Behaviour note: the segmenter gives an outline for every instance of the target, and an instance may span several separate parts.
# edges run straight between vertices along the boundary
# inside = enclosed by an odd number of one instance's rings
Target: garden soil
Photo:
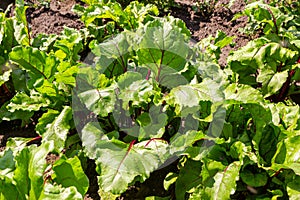
[[[226,59],[231,50],[244,46],[249,40],[253,39],[239,31],[247,24],[247,18],[241,18],[235,21],[231,21],[235,14],[243,9],[245,5],[244,0],[236,0],[231,10],[221,5],[229,4],[229,0],[219,0],[213,12],[208,15],[199,15],[195,10],[193,6],[195,2],[186,0],[177,0],[177,5],[169,9],[165,14],[169,14],[183,20],[191,31],[193,40],[198,41],[210,35],[215,35],[218,30],[225,32],[228,36],[234,36],[234,46],[229,46],[222,49],[222,54],[219,61],[222,67],[226,65]],[[72,8],[75,3],[84,4],[78,0],[51,0],[49,4],[45,6],[40,5],[41,1],[35,0],[25,0],[31,5],[27,10],[27,18],[31,32],[31,37],[36,37],[39,33],[54,34],[58,34],[62,31],[64,26],[78,29],[85,27],[77,15],[72,12]],[[141,184],[138,183],[131,187],[119,199],[125,200],[138,199],[143,199],[147,196],[154,195],[165,196],[172,195],[172,190],[170,194],[163,189],[163,182],[164,178],[168,172],[172,171],[176,172],[176,161],[172,165],[152,173],[149,179],[145,182]],[[0,123],[0,151],[4,149],[6,141],[10,137],[35,137],[34,126],[35,120],[33,119],[32,123],[24,127],[20,128],[20,122],[4,122]],[[90,186],[87,194],[85,200],[96,200],[100,199],[98,194],[97,177],[95,169],[95,163],[89,159],[86,173],[90,181]],[[5,92],[5,88],[0,87],[0,95],[1,99],[0,104],[10,99],[10,95]],[[53,163],[57,158],[51,154],[47,159]],[[1,0],[0,6],[7,6],[5,0]]]

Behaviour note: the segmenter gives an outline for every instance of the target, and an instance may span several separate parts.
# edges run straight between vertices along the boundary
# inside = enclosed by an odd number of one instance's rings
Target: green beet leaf
[[[293,181],[288,183],[287,186],[287,192],[290,200],[295,200],[299,199],[300,195],[300,178],[299,176],[295,176],[294,180]]]
[[[189,33],[184,25],[183,27],[179,20],[170,17],[163,19],[158,19],[145,25],[144,30],[141,30],[140,34],[142,39],[136,44],[135,49],[137,52],[138,57],[138,61],[141,66],[146,68],[152,71],[156,80],[161,84],[167,87],[173,87],[179,85],[186,84],[187,82],[179,76],[176,76],[176,73],[184,69],[187,59],[189,49],[188,45]],[[171,73],[173,77],[178,77],[175,82],[169,82],[172,80],[168,77]]]
[[[77,191],[83,196],[85,195],[89,186],[89,181],[83,170],[81,166],[81,163],[78,157],[71,158],[67,159],[66,157],[62,157],[62,158],[54,163],[53,168],[54,173],[52,176],[53,180],[58,184],[64,186],[62,187],[67,188],[72,186],[76,187]]]
[[[9,149],[5,151],[0,153],[0,178],[2,178],[4,177],[9,173],[15,169],[15,164],[13,152],[11,149]]]
[[[216,200],[219,199],[230,199],[230,195],[234,193],[236,189],[236,182],[239,178],[239,171],[241,167],[241,163],[238,161],[232,163],[222,172],[218,172],[214,177],[215,182],[213,186],[212,195],[211,194],[212,198],[210,198]]]
[[[43,189],[44,179],[43,180],[43,175],[46,169],[47,164],[46,160],[46,156],[47,156],[49,152],[53,151],[54,147],[53,142],[49,141],[51,142],[45,142],[40,146],[39,147],[31,146],[30,151],[30,158],[28,164],[28,176],[30,180],[30,189],[29,193],[30,199],[39,199],[40,196]],[[22,187],[21,184],[20,187]]]
[[[42,138],[43,136],[42,142],[50,141],[54,141],[54,148],[57,152],[61,152],[64,148],[66,139],[69,132],[70,126],[70,122],[73,118],[72,117],[72,111],[70,107],[69,106],[65,106],[64,108],[54,120],[50,123],[46,125],[47,129],[45,133],[43,133]]]
[[[4,83],[8,81],[12,71],[11,69],[6,71],[5,71],[2,73],[1,71],[0,78],[0,86]]]
[[[236,182],[239,178],[239,172],[241,167],[241,163],[239,161],[235,161],[228,166],[226,168],[224,171],[217,172],[211,180],[206,182],[203,186],[199,185],[195,190],[190,199],[211,199],[215,200],[222,199],[227,200],[231,199],[230,196],[231,195],[235,192],[237,186]]]
[[[74,200],[82,200],[83,198],[83,196],[75,189],[77,188],[73,186],[66,188],[65,188],[60,185],[53,185],[49,183],[46,183],[41,195],[39,198],[39,200],[51,200],[55,199]]]
[[[25,93],[23,92],[19,92],[21,93],[17,93],[11,100],[7,107],[10,112],[14,112],[18,110],[25,111],[37,111],[44,107],[47,107],[50,103],[50,101],[48,99],[44,98],[38,93],[34,93],[29,96]]]
[[[187,160],[184,164],[184,165],[180,170],[178,177],[175,184],[175,189],[176,199],[185,199],[186,192],[197,186],[202,182],[201,175],[201,163],[196,161],[191,160]]]
[[[105,191],[109,191],[115,194],[119,194],[125,191],[128,186],[138,180],[142,182],[156,169],[166,160],[166,150],[167,144],[161,141],[145,141],[136,145],[133,144],[133,142],[128,145],[120,141],[114,140],[110,140],[101,133],[101,130],[89,123],[84,128],[82,131],[82,136],[83,146],[86,146],[86,150],[89,157],[96,159],[97,167],[97,171],[100,175],[98,178],[99,186]]]
[[[250,186],[255,187],[260,187],[266,185],[268,180],[268,176],[266,172],[265,171],[261,171],[256,173],[252,171],[248,170],[243,170],[240,174],[240,176],[243,182]]]
[[[91,111],[100,116],[106,117],[105,116],[109,115],[107,114],[113,112],[115,104],[116,99],[115,90],[115,85],[110,85],[112,86],[103,89],[99,88],[98,90],[97,88],[88,90],[78,94],[78,96],[83,104]]]
[[[18,46],[18,47],[13,48],[13,50],[10,54],[10,59],[20,65],[21,67],[30,72],[31,76],[36,78],[37,77],[42,77],[47,80],[53,78],[54,73],[57,71],[56,67],[56,59],[52,56],[47,55],[46,53],[35,48],[29,47],[22,47]]]

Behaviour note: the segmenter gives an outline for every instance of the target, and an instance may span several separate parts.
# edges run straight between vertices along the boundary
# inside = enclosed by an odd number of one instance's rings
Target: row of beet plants
[[[167,192],[165,197],[151,196],[146,199],[243,199],[247,198],[264,199],[297,199],[300,195],[300,113],[299,109],[300,51],[300,18],[299,3],[284,4],[276,2],[268,4],[257,2],[247,5],[244,11],[237,16],[245,15],[249,17],[248,32],[261,31],[261,36],[238,50],[231,52],[224,69],[217,64],[222,48],[232,43],[234,38],[226,36],[221,30],[214,36],[193,45],[190,41],[190,32],[182,21],[170,16],[158,17],[159,11],[155,5],[132,2],[127,5],[112,1],[85,0],[86,6],[75,5],[74,9],[86,27],[78,31],[67,27],[58,35],[40,34],[32,39],[26,17],[26,6],[23,0],[17,0],[13,18],[0,12],[0,65],[0,85],[7,90],[11,98],[0,107],[1,121],[21,120],[23,126],[34,122],[37,138],[10,138],[0,156],[0,199],[62,199],[83,199],[89,187],[89,180],[85,173],[88,159],[95,161],[98,178],[99,192],[104,199],[116,199],[131,186],[146,181],[155,170],[173,166],[161,184]],[[49,154],[55,154],[58,160],[50,164],[46,159]],[[39,144],[31,144],[36,139]]]

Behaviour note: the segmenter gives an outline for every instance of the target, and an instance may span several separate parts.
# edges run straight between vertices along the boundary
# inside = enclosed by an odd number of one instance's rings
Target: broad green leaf
[[[264,127],[263,132],[262,132],[259,144],[259,152],[260,156],[264,158],[264,159],[268,164],[266,165],[270,165],[271,164],[271,160],[275,154],[277,149],[276,147],[277,145],[280,134],[280,129],[274,126],[269,125],[269,126]]]
[[[28,94],[29,93],[30,93],[27,87],[26,78],[27,80],[27,75],[26,71],[25,71],[21,69],[14,69],[12,72],[11,76],[15,91],[24,92]]]
[[[97,73],[105,73],[107,77],[112,78],[112,76],[116,76],[121,74],[127,71],[128,65],[129,52],[130,42],[128,39],[127,32],[121,32],[123,33],[119,34],[115,37],[103,42],[99,44],[96,44],[92,43],[91,48],[93,53],[97,56],[94,60],[96,64],[96,69],[100,71]]]
[[[172,138],[171,139],[169,149],[171,155],[179,155],[183,153],[188,147],[193,145],[196,141],[200,140],[206,137],[201,131],[190,130],[183,134],[178,133]]]
[[[23,69],[25,69],[28,73],[29,77],[27,80],[27,85],[29,89],[36,89],[40,93],[48,96],[57,98],[57,89],[53,83],[55,77],[54,76],[55,72],[57,72],[57,60],[55,56],[49,55],[44,52],[32,47],[23,47],[17,46],[19,47],[14,47],[13,51],[9,55],[11,60],[19,65]]]
[[[203,162],[201,174],[202,176],[202,181],[205,185],[206,184],[211,181],[212,177],[214,177],[219,171],[223,171],[227,168],[226,167],[222,162],[207,158],[203,158],[202,161]]]
[[[211,199],[215,200],[222,199],[231,199],[230,196],[231,195],[235,192],[237,186],[235,182],[239,180],[239,171],[241,167],[241,163],[239,161],[235,161],[228,166],[226,168],[224,171],[218,172],[214,175],[213,179],[204,184],[204,186],[200,185],[196,188],[190,199]]]
[[[81,102],[91,111],[100,116],[106,117],[108,114],[114,111],[115,104],[116,98],[115,89],[116,85],[111,85],[110,87],[104,88],[103,89],[99,88],[91,89],[78,94],[78,98],[79,97]]]
[[[31,186],[31,181],[29,177],[28,165],[30,161],[30,158],[31,156],[28,148],[24,148],[15,158],[16,162],[16,169],[14,173],[14,178],[13,178],[17,189],[20,195],[20,198],[24,199],[28,198],[29,191]]]
[[[140,115],[137,119],[137,123],[138,122],[140,126],[139,133],[139,139],[146,138],[161,138],[165,131],[165,126],[167,125],[167,121],[168,117],[166,113],[161,112],[161,107],[152,106],[149,111],[149,113],[144,113]]]
[[[216,200],[219,199],[230,199],[230,195],[234,193],[236,189],[236,182],[239,178],[239,172],[241,165],[242,164],[238,161],[232,163],[228,166],[227,167],[224,172],[218,172],[214,177],[215,182],[213,186],[213,191],[211,200],[212,199]]]
[[[275,92],[279,91],[283,84],[285,83],[288,76],[288,72],[286,71],[281,72],[277,73],[266,69],[262,71],[257,78],[257,81],[262,83],[263,84],[262,91],[264,95],[264,97],[267,97],[271,95],[277,93]]]
[[[44,134],[47,130],[47,125],[52,123],[59,114],[60,112],[56,110],[48,109],[48,111],[41,116],[38,120],[38,122],[35,129],[40,135]]]
[[[34,146],[30,146],[29,148],[30,158],[28,164],[28,177],[30,180],[30,189],[29,193],[30,199],[39,199],[40,196],[43,189],[44,182],[43,177],[47,164],[46,157],[48,153],[52,151],[54,147],[53,142],[44,142],[43,144],[38,147]]]
[[[201,166],[202,164],[200,162],[191,160],[187,160],[184,164],[184,166],[180,169],[179,174],[177,180],[175,184],[175,191],[176,199],[185,199],[186,192],[197,186],[202,183],[201,174]]]
[[[142,74],[135,72],[130,72],[130,71],[125,73],[118,77],[120,78],[118,80],[117,84],[118,82],[118,87],[122,90],[126,89],[126,88],[130,87],[130,85],[136,81],[142,80],[143,78],[142,79]]]
[[[54,120],[46,126],[47,129],[45,133],[43,133],[42,138],[43,136],[42,142],[51,141],[55,142],[54,143],[54,148],[57,152],[61,152],[65,147],[65,142],[71,126],[70,127],[70,122],[72,119],[72,111],[70,107],[69,106],[65,106],[64,108]]]
[[[287,192],[290,200],[295,200],[299,199],[300,195],[300,178],[299,176],[295,176],[294,180],[293,181],[288,183],[287,186]]]
[[[279,103],[275,104],[270,104],[268,105],[272,113],[272,119],[273,123],[277,126],[282,125],[288,130],[292,130],[296,128],[297,126],[298,121],[300,117],[300,111],[299,106],[288,106],[283,103]]]
[[[1,184],[0,191],[0,198],[1,200],[16,199],[20,198],[20,196],[17,190],[17,189],[13,183],[13,180],[8,177],[1,177],[0,180],[0,186]]]
[[[10,54],[10,59],[18,64],[27,71],[30,72],[31,77],[36,79],[38,77],[42,77],[47,80],[51,80],[52,79],[55,72],[57,71],[56,66],[56,61],[55,57],[47,55],[46,53],[35,48],[29,47],[22,47],[18,46],[18,47],[13,48],[13,50]]]
[[[259,67],[260,64],[261,66],[261,61],[254,58],[257,54],[258,55],[259,48],[264,45],[268,42],[265,38],[258,38],[258,39],[250,41],[247,45],[234,52],[231,56],[228,57],[228,64],[232,70],[234,72],[235,72],[239,74],[239,83],[243,84],[252,85],[256,85],[255,76],[256,71]]]
[[[74,200],[82,200],[83,198],[83,196],[75,189],[77,188],[73,186],[66,188],[65,188],[60,185],[53,185],[49,183],[46,183],[43,190],[41,196],[37,199],[42,200],[51,200],[55,199]]]
[[[89,185],[89,181],[83,170],[81,166],[81,163],[78,157],[71,158],[67,159],[65,156],[54,163],[53,168],[54,173],[52,176],[53,180],[58,184],[64,186],[62,187],[67,188],[72,186],[76,187],[77,191],[83,196],[84,196],[88,189]]]
[[[15,168],[15,164],[13,152],[11,149],[8,149],[8,150],[1,152],[0,153],[0,179],[4,177],[9,173],[13,171]]]
[[[8,54],[12,49],[14,46],[18,45],[18,41],[17,43],[15,36],[14,38],[15,29],[14,27],[15,19],[10,18],[6,18],[5,14],[1,12],[0,17],[1,17],[0,20],[1,23],[0,28],[1,33],[0,36],[1,41],[0,50],[1,53],[0,58],[0,62],[1,66],[3,64],[9,59]]]
[[[235,84],[230,84],[225,90],[225,99],[228,100],[230,99],[242,102],[243,103],[256,103],[263,102],[263,97],[260,91],[253,88],[247,85],[239,84],[241,85]]]
[[[240,174],[241,180],[248,185],[254,187],[261,187],[266,185],[268,180],[268,176],[266,172],[264,171],[254,172],[251,170],[243,170]]]
[[[73,64],[73,62],[77,62],[79,60],[80,56],[78,55],[80,51],[84,50],[83,49],[83,39],[79,31],[75,29],[66,27],[64,27],[64,29],[59,37],[60,38],[56,40],[54,44],[54,47],[58,48],[59,50],[55,52],[62,51],[60,52],[66,55],[64,58],[61,58],[63,61],[65,57],[65,60],[70,62],[70,64]]]
[[[135,47],[138,57],[138,61],[141,66],[146,68],[152,71],[156,80],[161,84],[167,87],[172,87],[177,86],[181,84],[186,84],[186,80],[182,79],[179,75],[176,81],[170,82],[169,75],[173,75],[175,77],[176,73],[184,69],[187,59],[189,49],[188,44],[188,40],[189,34],[185,26],[182,26],[179,20],[170,17],[163,19],[158,19],[145,25],[144,29],[139,32],[141,39]]]
[[[128,186],[129,185],[138,180],[142,182],[156,169],[165,161],[166,143],[159,141],[145,141],[134,146],[133,143],[127,144],[114,140],[109,140],[104,137],[100,130],[90,124],[87,124],[82,131],[82,136],[83,146],[86,146],[87,154],[91,157],[96,159],[97,167],[97,171],[99,174],[98,180],[100,188],[105,191],[109,191],[115,194],[119,194],[125,191]]]
[[[199,88],[198,88],[193,85],[182,85],[184,86],[179,86],[171,90],[171,91],[166,98],[166,102],[170,105],[176,106],[175,107],[175,111],[177,115],[181,114],[183,117],[187,114],[184,115],[184,113],[191,114],[191,113],[195,113],[200,108],[199,104],[200,100],[208,101],[212,99],[210,97],[204,89],[204,91]]]

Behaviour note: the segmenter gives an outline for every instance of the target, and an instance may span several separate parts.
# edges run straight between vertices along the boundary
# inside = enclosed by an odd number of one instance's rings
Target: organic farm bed
[[[165,5],[159,14],[157,8],[128,1],[120,1],[125,11],[116,2],[96,4],[94,0],[52,0],[48,1],[32,0],[19,0],[6,15],[2,15],[0,57],[2,66],[0,74],[0,199],[56,199],[63,194],[67,199],[104,200],[117,199],[122,200],[141,199],[262,199],[297,199],[300,195],[300,163],[299,159],[300,125],[299,99],[300,93],[300,33],[299,2],[284,4],[274,1],[252,3],[241,0],[219,0],[211,11],[200,8],[196,1],[179,0],[171,5]],[[93,67],[82,64],[93,62]],[[244,11],[242,18],[235,16]]]

